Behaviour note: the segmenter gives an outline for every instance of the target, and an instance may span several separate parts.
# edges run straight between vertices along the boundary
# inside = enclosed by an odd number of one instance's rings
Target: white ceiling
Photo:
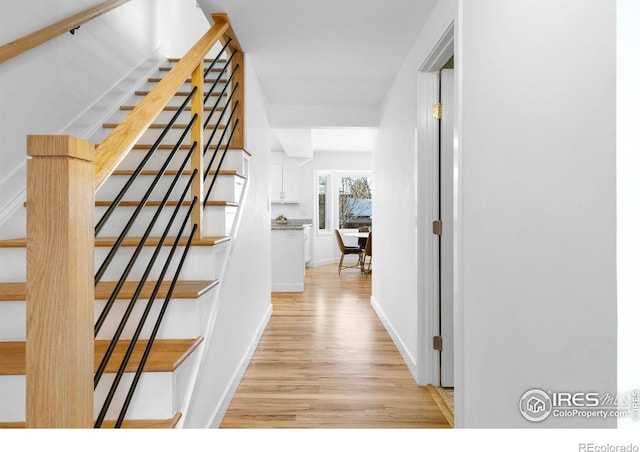
[[[293,127],[352,126],[350,116],[366,117],[369,124],[376,121],[379,107],[399,66],[408,53],[437,0],[198,0],[203,10],[207,14],[215,12],[227,13],[244,50],[251,59],[270,106],[278,106],[278,127]],[[344,124],[335,124],[335,119],[322,118],[318,111],[331,113],[332,109]],[[283,112],[283,107],[292,108],[290,116]],[[307,112],[308,119],[301,119],[302,111]],[[294,110],[303,105],[306,109]]]

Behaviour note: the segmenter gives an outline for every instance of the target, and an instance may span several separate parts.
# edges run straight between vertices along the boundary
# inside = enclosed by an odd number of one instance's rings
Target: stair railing
[[[214,25],[127,116],[99,146],[68,136],[32,136],[28,137],[27,263],[27,427],[101,427],[109,413],[117,411],[116,428],[121,427],[150,353],[188,252],[194,241],[201,239],[203,213],[228,149],[244,147],[243,53],[225,15],[213,13]],[[101,218],[94,224],[95,194],[190,77],[191,90],[159,136]],[[159,149],[168,147],[163,143],[189,105],[191,118],[98,268],[94,275],[94,242],[107,239],[99,235],[116,210]],[[115,258],[125,245],[135,247],[97,319],[93,312],[95,288],[107,275]],[[113,309],[134,266],[145,268],[129,300],[123,314],[115,314]],[[94,389],[100,384],[107,369],[117,369],[110,385],[94,419]],[[110,324],[116,325],[103,356],[94,356],[94,343],[110,315]],[[157,207],[142,236],[133,238],[129,234],[143,207]],[[153,273],[159,275],[142,313],[137,319],[132,314],[144,288],[153,282],[148,280]],[[144,348],[131,383],[122,390],[124,373],[132,371],[131,357]],[[159,295],[163,281],[171,281],[158,315],[153,320],[151,310]],[[163,225],[161,237],[153,244],[150,239],[167,207],[173,207],[170,219]],[[162,199],[159,203],[148,200],[161,189],[160,178],[173,175],[168,188],[160,192]],[[205,70],[205,57],[218,41],[223,48]],[[131,338],[123,342],[122,335],[130,321],[136,324]],[[126,396],[120,406],[115,407],[116,394],[125,392]],[[221,71],[213,82],[205,77],[213,70]],[[180,167],[176,172],[167,170],[177,158]],[[154,250],[146,261],[141,259],[145,248]],[[140,340],[144,328],[151,331],[149,339]],[[209,123],[217,112],[219,117],[212,128]],[[170,199],[175,191],[181,193],[177,201]],[[169,251],[163,263],[162,250],[169,247]],[[179,160],[179,151],[187,149],[186,155]],[[205,94],[205,83],[212,83]]]
[[[72,33],[83,24],[130,1],[131,0],[107,0],[95,6],[76,14],[1,46],[0,47],[0,63],[1,63],[18,56],[68,31]]]

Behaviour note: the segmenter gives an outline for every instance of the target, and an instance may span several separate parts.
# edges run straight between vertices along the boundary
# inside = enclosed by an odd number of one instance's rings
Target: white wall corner
[[[387,317],[382,308],[373,296],[371,298],[371,305],[400,353],[414,379],[418,382],[418,366],[415,358],[404,343]]]

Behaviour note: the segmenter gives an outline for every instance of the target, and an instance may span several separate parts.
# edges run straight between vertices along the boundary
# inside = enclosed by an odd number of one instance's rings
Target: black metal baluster
[[[128,190],[140,173],[148,161],[155,152],[169,131],[173,126],[175,122],[197,90],[197,87],[194,88],[187,97],[165,128],[143,159],[125,185],[121,190],[105,213],[98,222],[95,228],[95,235],[97,236],[102,228],[113,212],[118,206],[120,202]]]
[[[213,68],[214,66],[218,61],[226,49],[232,41],[232,39],[229,39],[223,46],[222,48],[213,60],[205,72],[204,75],[205,79],[208,74]]]
[[[204,122],[203,128],[206,128],[208,125],[219,104],[223,97],[221,94],[216,100],[215,104],[213,105],[212,109],[207,116]],[[237,64],[231,75],[223,87],[221,93],[222,95],[228,89],[229,85],[232,81],[234,75],[239,66]],[[220,118],[224,115],[225,108],[221,113]],[[231,102],[231,95],[227,103]],[[232,94],[236,91],[234,87],[234,91]]]
[[[231,63],[231,59],[235,54],[238,51],[234,51],[233,53],[221,70],[219,74],[209,90],[208,91],[204,99],[204,103],[206,103],[211,95],[213,94],[215,88],[227,69],[230,63]],[[231,79],[235,73],[235,68],[232,74],[227,79]],[[214,65],[212,64],[213,65],[209,67],[211,68]],[[237,67],[239,65],[236,65],[236,69]],[[222,93],[223,91],[224,93],[224,87],[223,89]],[[205,76],[206,78],[206,73]]]
[[[152,192],[164,174],[168,166],[194,124],[197,117],[196,113],[191,119],[171,153],[169,157],[164,163],[160,170],[143,196],[141,200],[122,231],[105,259],[98,270],[94,278],[94,283],[96,286],[102,278],[105,272],[125,238],[128,232],[136,220],[139,214],[145,206]],[[155,218],[152,224],[155,224]]]
[[[114,290],[95,324],[95,334],[97,335],[103,324],[124,283],[144,245],[150,233],[153,226],[167,202],[170,195],[182,174],[187,163],[196,147],[197,142],[193,144],[188,154],[184,160],[179,171],[172,182],[170,189],[168,190],[156,211],[153,219],[135,250],[133,255],[130,259]],[[179,209],[180,205],[177,206]]]
[[[231,141],[235,132],[237,125],[240,120],[236,119],[231,133],[219,162],[218,166],[213,177],[213,179],[206,194],[203,205],[207,206],[206,205],[213,188],[218,175],[222,166],[225,157],[228,150],[229,144]],[[225,131],[226,133],[226,128]]]
[[[228,129],[230,123],[227,123],[224,128],[224,129],[217,142],[215,149],[211,158],[210,159],[205,172],[203,174],[203,184],[209,175],[209,173],[217,155],[223,142]],[[238,105],[237,101],[234,106],[230,115],[230,119],[232,120]],[[208,144],[213,139],[213,135],[209,137]]]
[[[123,375],[133,352],[139,336],[144,326],[145,317],[139,324],[116,374],[101,410],[97,418],[96,425],[101,424],[105,417]],[[173,259],[173,254],[182,237],[184,229],[189,220],[196,202],[192,202],[174,242],[172,249],[164,265],[154,289],[154,298],[165,275]],[[112,341],[103,361],[108,362],[132,309],[146,280],[148,272],[146,272],[145,277],[139,284],[138,289],[135,295],[130,302],[126,317],[119,326],[117,333]],[[148,267],[149,271],[154,264],[160,249],[163,247],[172,222],[171,222],[165,231],[156,249],[157,253],[155,253]],[[182,203],[193,179],[194,172],[180,202]],[[148,302],[149,310],[153,300]]]
[[[222,121],[223,117],[229,106],[233,100],[232,98],[236,91],[239,85],[236,83],[227,102],[224,107],[205,145],[204,144],[203,158],[205,157],[211,143]],[[231,121],[233,117],[233,110],[229,117]]]
[[[156,336],[167,309],[177,282],[185,260],[192,243],[198,225],[193,225],[191,233],[187,242],[176,272],[164,301],[162,307],[144,351],[143,356],[134,377],[124,402],[123,407],[115,425],[117,429],[121,426],[142,374],[145,365],[147,361]],[[172,249],[172,253],[175,249],[177,241]]]
[[[131,299],[126,314],[120,322],[107,350],[104,355],[99,366],[94,375],[94,388],[98,384],[110,359],[134,305],[135,300]],[[188,192],[190,188],[192,180],[198,171],[194,171],[176,207],[170,220],[163,233],[161,241],[157,244],[152,257],[145,270],[143,277],[139,283],[143,286],[162,248],[164,242]],[[143,288],[139,286],[140,291]],[[188,210],[191,211],[192,207]],[[180,238],[178,234],[178,239]]]

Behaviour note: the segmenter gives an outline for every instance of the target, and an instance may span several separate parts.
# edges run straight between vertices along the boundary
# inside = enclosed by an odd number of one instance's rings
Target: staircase
[[[215,324],[219,294],[249,174],[249,153],[241,148],[232,148],[229,143],[216,147],[233,117],[231,110],[222,108],[233,95],[231,89],[214,89],[204,106],[203,117],[211,116],[209,124],[202,133],[204,154],[202,174],[206,174],[200,199],[206,198],[197,225],[193,230],[195,201],[188,194],[194,184],[193,155],[192,141],[183,138],[193,117],[190,105],[174,118],[192,89],[191,79],[187,79],[95,194],[95,225],[109,209],[111,214],[95,236],[94,272],[100,276],[94,291],[94,317],[97,323],[94,347],[94,372],[100,373],[94,394],[94,419],[97,427],[152,428],[178,428],[189,405],[202,354],[203,344],[211,337]],[[0,246],[0,259],[13,264],[0,278],[0,427],[16,428],[25,427],[27,391],[26,379],[27,297],[26,271],[27,267],[26,213],[29,206],[28,201],[4,231]],[[167,75],[179,60],[170,59],[118,109],[91,141],[101,143]],[[205,97],[213,83],[218,79],[216,87],[223,87],[231,75],[231,67],[223,58],[205,59],[201,67],[211,67],[204,79],[204,89],[192,95]],[[128,362],[121,364],[129,346],[133,341]],[[111,359],[102,359],[113,342]],[[132,397],[127,392],[134,381],[137,385]],[[173,120],[162,141],[157,140]],[[146,355],[145,348],[150,340],[153,344]],[[128,190],[116,201],[122,189],[127,186]],[[142,373],[135,372],[144,360]],[[108,397],[112,399],[107,407],[103,403]]]

